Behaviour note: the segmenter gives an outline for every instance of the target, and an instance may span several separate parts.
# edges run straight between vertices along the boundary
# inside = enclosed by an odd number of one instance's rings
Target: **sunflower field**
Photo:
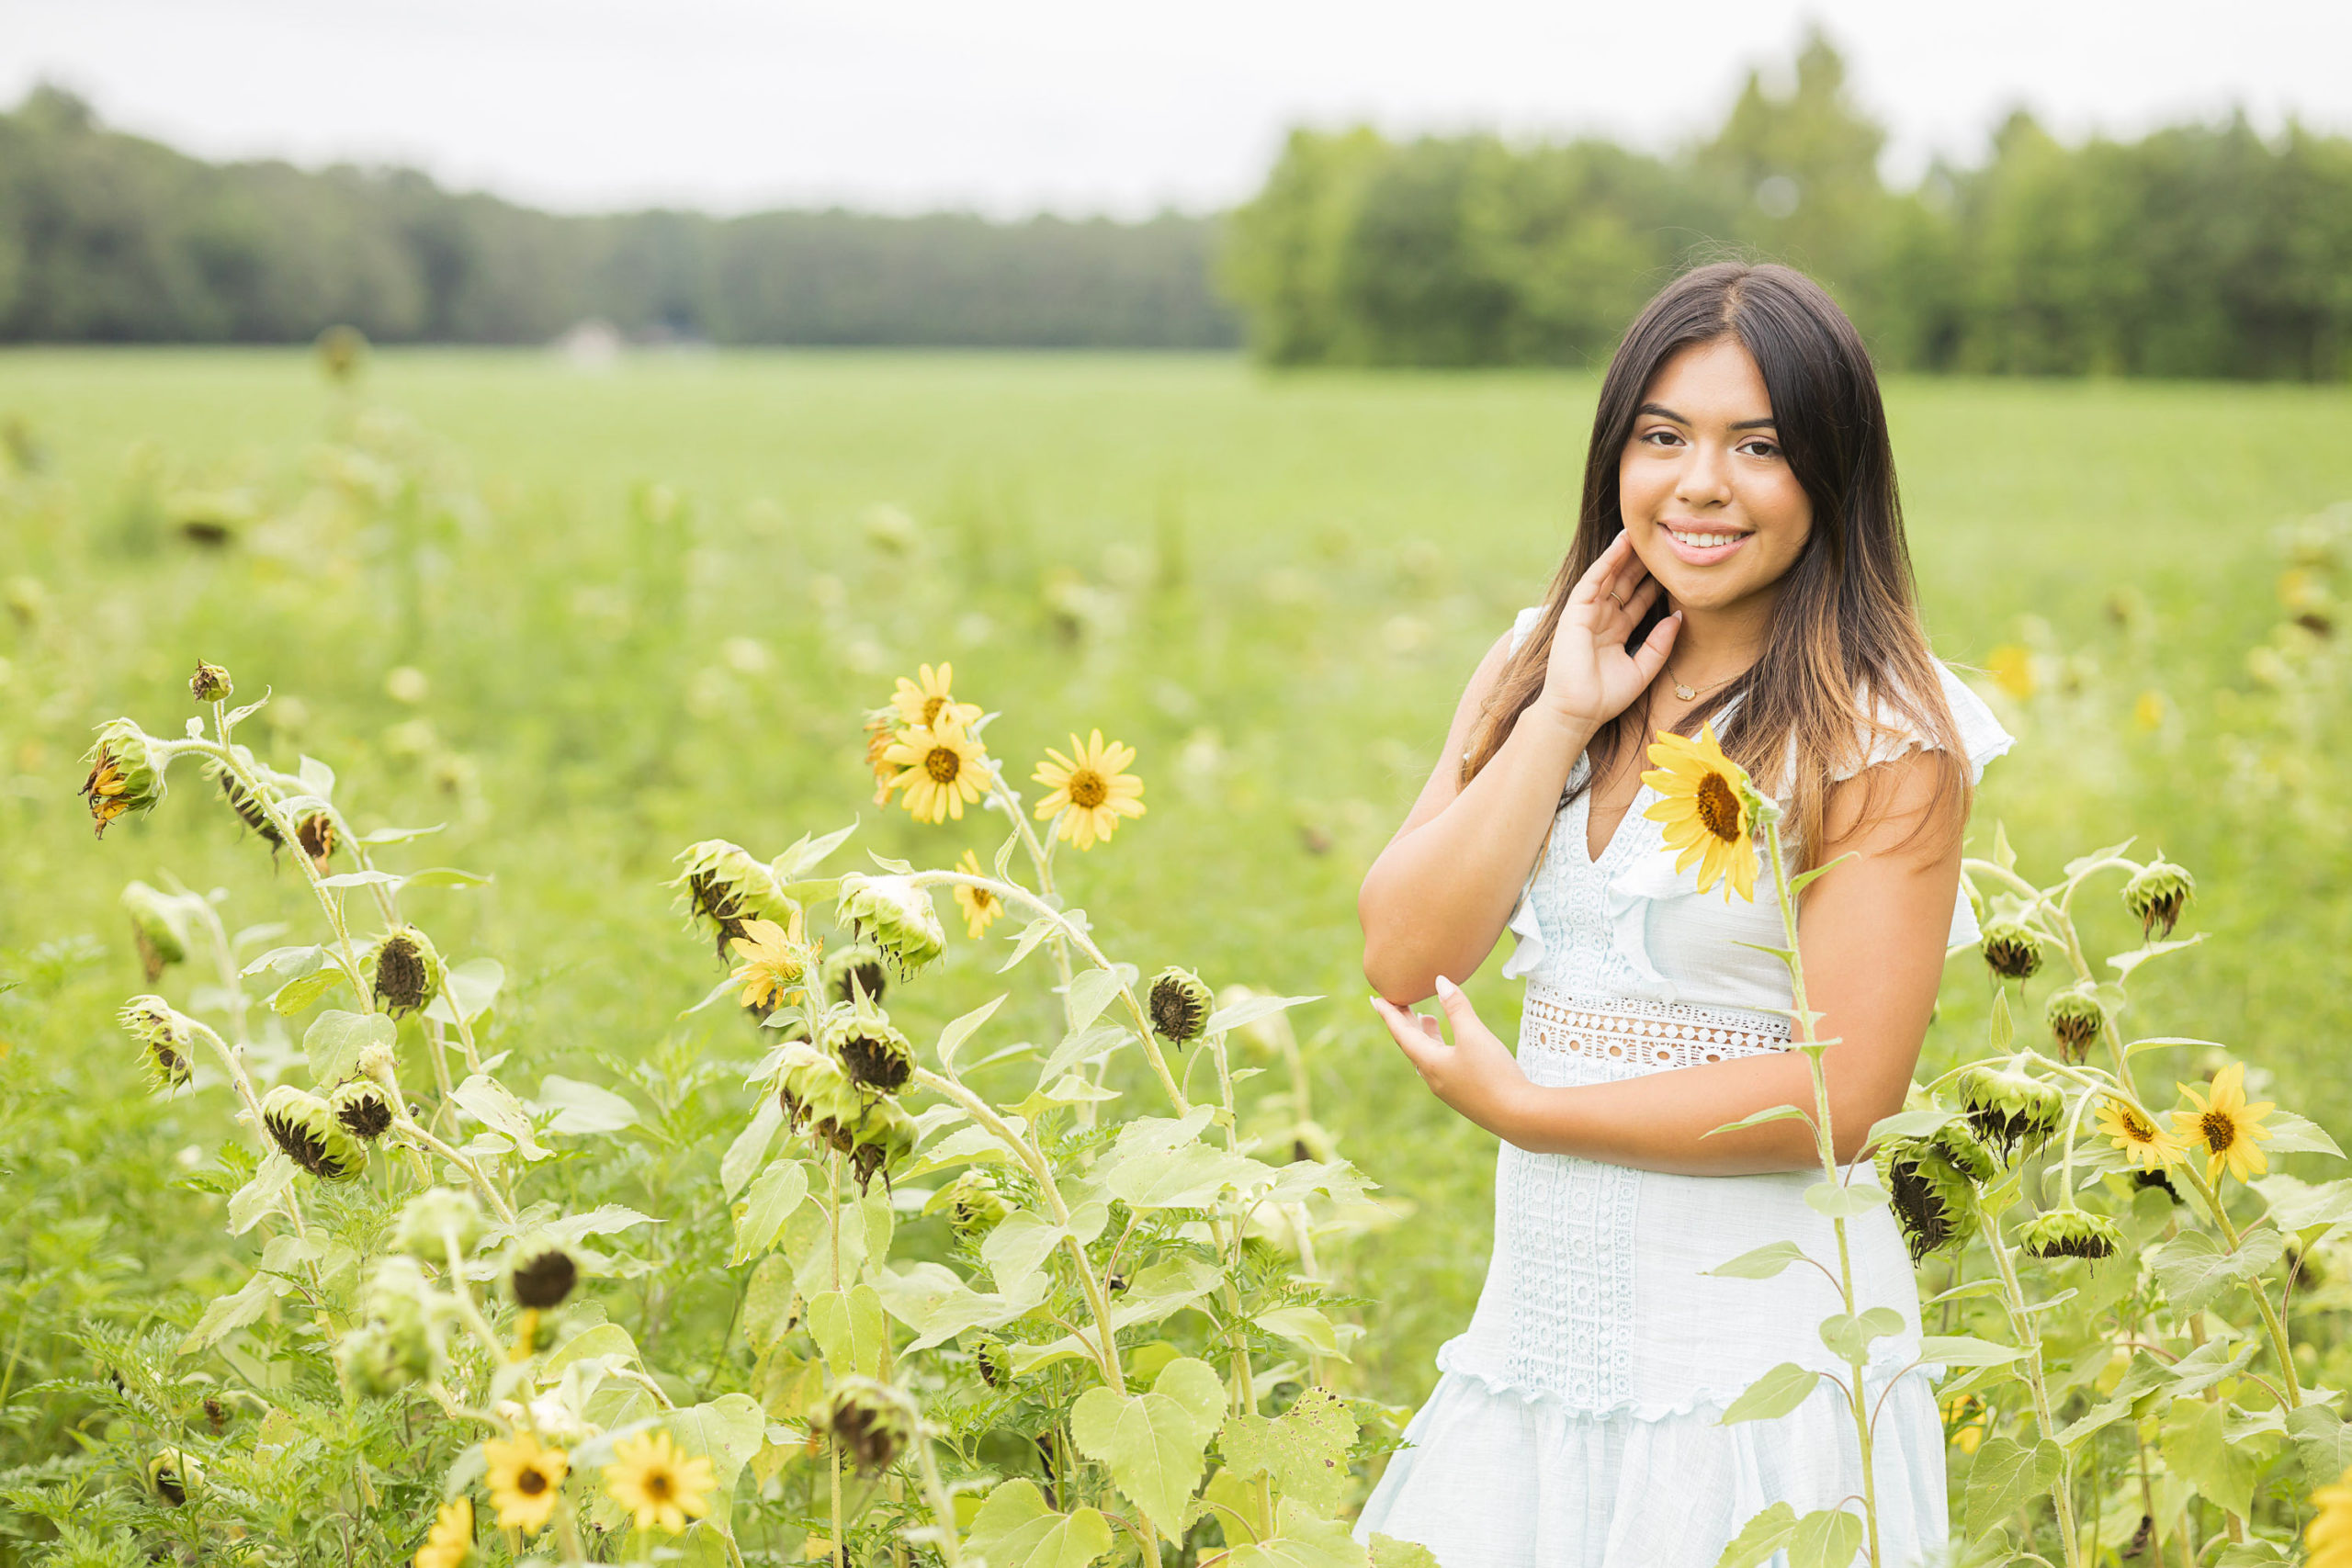
[[[1346,1524],[1474,1301],[1485,1263],[1492,1144],[1421,1093],[1363,998],[1353,888],[1429,769],[1463,678],[1563,550],[1594,382],[1577,376],[1255,375],[1225,359],[666,355],[590,375],[540,355],[378,355],[341,338],[316,354],[20,353],[0,357],[0,1563],[682,1562],[1415,1564],[1419,1549],[1351,1540]],[[1895,381],[1889,395],[1930,632],[2019,738],[1979,795],[1968,870],[1986,942],[1952,957],[1911,1108],[1878,1130],[1875,1167],[1912,1238],[1948,1422],[1961,1561],[2192,1564],[2350,1561],[2352,1201],[2339,953],[2352,943],[2352,395],[2337,389]],[[1874,1552],[1866,1497],[1825,1517],[1758,1516],[1724,1561],[1838,1568]],[[1823,1336],[1857,1365],[1883,1326],[1858,1300]],[[1812,1390],[1779,1377],[1724,1414],[1768,1420]],[[1758,1276],[1804,1262],[1770,1242],[1722,1269]]]

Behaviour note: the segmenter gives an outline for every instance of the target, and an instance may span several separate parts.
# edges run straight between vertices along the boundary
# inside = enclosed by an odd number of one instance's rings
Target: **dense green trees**
[[[956,214],[899,219],[835,212],[773,212],[728,220],[663,210],[594,218],[549,216],[482,196],[453,195],[412,171],[300,171],[281,163],[211,165],[96,124],[85,105],[54,89],[39,89],[0,124],[0,341],[304,341],[333,321],[351,321],[379,341],[542,342],[583,318],[603,317],[625,331],[709,339],[715,343],[1206,347],[1237,342],[1235,319],[1211,287],[1212,221],[1175,215],[1140,223],[1040,218],[1007,224]]]
[[[1683,265],[1719,253],[1788,260],[1827,281],[1890,367],[1939,370],[2334,378],[2352,374],[2352,141],[2296,129],[2267,141],[2243,121],[2164,130],[2131,144],[2101,140],[2064,147],[2024,113],[2002,126],[1982,167],[1937,166],[1915,190],[1888,190],[1876,171],[1884,132],[1852,105],[1837,51],[1816,36],[1798,57],[1792,90],[1775,95],[1753,75],[1713,137],[1671,159],[1648,158],[1598,141],[1517,148],[1486,136],[1391,142],[1368,130],[1295,132],[1261,193],[1229,217],[1221,275],[1249,317],[1253,351],[1272,363],[1418,364],[1578,363],[1603,357],[1642,299]]]

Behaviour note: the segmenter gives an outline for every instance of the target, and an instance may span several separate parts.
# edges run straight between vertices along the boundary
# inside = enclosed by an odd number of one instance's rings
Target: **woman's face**
[[[1813,508],[1780,446],[1766,386],[1756,362],[1735,336],[1683,348],[1667,361],[1646,390],[1620,464],[1620,502],[1630,546],[1678,609],[1703,612],[1769,606],[1810,535]]]

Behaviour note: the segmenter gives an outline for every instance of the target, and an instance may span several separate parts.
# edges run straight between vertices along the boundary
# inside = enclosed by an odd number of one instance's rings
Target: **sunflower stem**
[[[515,1211],[475,1162],[417,1123],[396,1100],[393,1106],[396,1130],[461,1170],[497,1213],[503,1223],[511,1225],[515,1223]]]
[[[2300,1408],[2304,1401],[2285,1325],[2264,1290],[2251,1278],[2245,1283],[2256,1303],[2286,1387],[2286,1408]],[[2235,1252],[2243,1236],[2227,1213],[2217,1181],[2211,1182],[2186,1159],[2180,1165],[2220,1228],[2230,1250]]]
[[[2013,1330],[2027,1347],[2027,1377],[2041,1438],[2055,1443],[2058,1429],[2050,1402],[2037,1323],[2028,1303],[2001,1230],[1999,1213],[1978,1202],[1980,1220],[2002,1281],[2005,1307],[2010,1314]],[[2071,1479],[2072,1461],[2062,1451],[2061,1472],[2049,1491],[2059,1526],[2066,1568],[2082,1568],[2082,1551],[2073,1507]]]

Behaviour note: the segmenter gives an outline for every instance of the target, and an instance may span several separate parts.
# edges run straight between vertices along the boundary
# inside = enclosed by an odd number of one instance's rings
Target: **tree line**
[[[1252,352],[1270,363],[1396,365],[1580,364],[1604,360],[1631,316],[1659,284],[1695,261],[1725,254],[1787,261],[1819,276],[1845,304],[1887,367],[1936,371],[2335,379],[2352,375],[2352,141],[2295,127],[2267,140],[2244,120],[2168,128],[2131,142],[2098,138],[2064,146],[2024,111],[2002,123],[1978,167],[1939,162],[1914,189],[1890,189],[1878,174],[1884,131],[1853,104],[1840,56],[1816,34],[1797,57],[1792,87],[1775,93],[1753,73],[1715,133],[1673,156],[1644,155],[1599,138],[1520,147],[1487,135],[1392,141],[1368,130],[1294,131],[1261,193],[1228,217],[1220,276],[1247,316]]]

